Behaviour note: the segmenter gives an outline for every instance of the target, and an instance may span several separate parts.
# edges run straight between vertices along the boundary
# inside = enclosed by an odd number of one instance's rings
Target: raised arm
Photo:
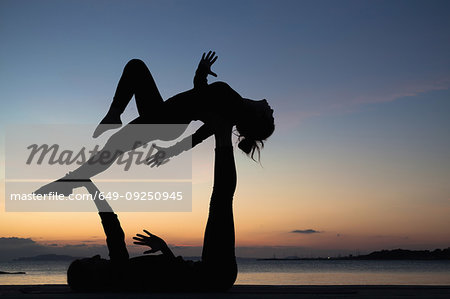
[[[94,183],[90,180],[85,180],[84,186],[92,196],[94,202],[99,212],[102,221],[102,225],[106,236],[106,241],[109,252],[109,256],[112,261],[123,261],[128,259],[129,255],[126,246],[125,240],[125,235],[119,221],[117,215],[113,211],[107,201],[103,198],[100,191]]]
[[[207,80],[207,76],[210,75],[217,77],[217,74],[211,71],[211,67],[213,63],[217,60],[218,56],[215,56],[215,52],[213,52],[209,51],[208,54],[203,53],[202,57],[200,61],[194,77],[194,89],[198,89],[208,85]]]
[[[136,237],[133,237],[134,241],[135,240],[134,244],[146,246],[150,247],[150,250],[145,251],[144,254],[153,253],[160,251],[167,257],[175,259],[175,256],[171,250],[163,239],[157,236],[152,234],[146,230],[142,230],[148,235],[136,234]]]

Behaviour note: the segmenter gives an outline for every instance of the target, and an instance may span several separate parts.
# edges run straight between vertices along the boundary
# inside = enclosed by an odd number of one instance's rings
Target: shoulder
[[[225,82],[221,81],[217,81],[215,82],[214,82],[210,84],[209,83],[209,87],[214,88],[219,88],[228,89],[232,88]]]

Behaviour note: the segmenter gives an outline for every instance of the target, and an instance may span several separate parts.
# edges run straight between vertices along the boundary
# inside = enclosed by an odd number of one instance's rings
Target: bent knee
[[[136,58],[134,59],[129,60],[127,64],[125,65],[125,69],[139,70],[140,69],[147,69],[147,67],[145,63],[141,60]]]

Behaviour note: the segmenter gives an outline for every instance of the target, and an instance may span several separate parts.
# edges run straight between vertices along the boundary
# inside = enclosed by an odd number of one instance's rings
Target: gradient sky
[[[242,255],[284,254],[276,247],[295,248],[292,252],[312,254],[326,250],[353,252],[395,248],[428,249],[450,247],[450,71],[450,1],[88,1],[2,1],[0,5],[0,122],[2,135],[7,124],[96,124],[108,108],[124,64],[131,58],[140,58],[148,64],[164,99],[192,87],[192,78],[202,52],[212,49],[220,56],[213,68],[220,80],[227,82],[244,97],[268,100],[275,111],[276,129],[262,153],[262,167],[236,151],[239,182],[234,204],[238,247],[251,248]],[[145,227],[177,246],[201,246],[212,182],[213,143],[211,139],[193,150],[193,213],[122,213],[120,217],[130,245],[132,235]],[[105,242],[96,213],[5,213],[2,185],[0,220],[0,237],[30,238],[44,246],[61,247],[66,244],[91,244],[85,241]],[[132,119],[138,114],[132,104],[123,117],[124,122]],[[4,181],[4,155],[2,150],[1,177]]]

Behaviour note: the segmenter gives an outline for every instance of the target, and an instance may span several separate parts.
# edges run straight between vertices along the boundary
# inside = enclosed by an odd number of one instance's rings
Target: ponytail
[[[275,128],[274,119],[272,115],[273,111],[268,104],[263,114],[261,114],[261,108],[257,108],[258,110],[253,110],[251,109],[237,121],[236,128],[238,139],[238,148],[242,150],[249,157],[256,162],[260,162],[260,151],[264,146],[264,141],[271,136]],[[257,159],[255,159],[255,153],[257,153]],[[247,101],[251,102],[253,101],[249,100]]]
[[[263,141],[259,140],[255,140],[244,136],[240,136],[238,146],[239,150],[240,149],[249,156],[255,161],[257,161],[254,157],[256,151],[258,154],[258,162],[260,158],[260,149],[264,147]]]

